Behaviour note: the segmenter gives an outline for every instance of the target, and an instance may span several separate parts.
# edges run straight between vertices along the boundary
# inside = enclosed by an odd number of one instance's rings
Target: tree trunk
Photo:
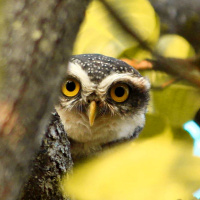
[[[73,44],[80,25],[83,19],[88,0],[39,0],[8,0],[3,3],[3,15],[5,23],[4,30],[1,36],[1,71],[4,75],[4,79],[0,81],[0,112],[1,110],[0,124],[0,199],[5,200],[16,199],[22,184],[26,179],[29,170],[28,169],[31,159],[39,147],[52,110],[54,105],[58,99],[60,89],[60,85],[65,75],[68,59],[72,51]]]

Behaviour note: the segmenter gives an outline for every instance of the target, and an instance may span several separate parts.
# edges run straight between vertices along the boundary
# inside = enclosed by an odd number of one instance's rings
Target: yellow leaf
[[[169,57],[187,58],[195,55],[195,52],[193,48],[189,43],[187,40],[182,37],[178,35],[172,34],[169,34],[162,36],[159,40],[156,48],[159,53],[164,56]]]
[[[145,50],[138,44],[137,46],[133,46],[130,48],[124,50],[118,57],[121,58],[129,58],[129,59],[133,58],[138,60],[151,59],[152,57],[152,56],[151,52]],[[150,36],[149,34],[148,41],[148,45],[153,48],[155,43],[156,43],[158,38],[159,38],[160,24],[159,18],[156,16],[155,15],[156,23],[154,30]]]
[[[133,39],[133,37],[126,33],[100,2],[96,0],[91,3],[86,13],[86,17],[77,38],[74,49],[74,54],[89,53],[99,53],[109,55],[107,56],[118,57],[121,53],[127,49],[133,49],[138,47],[138,43]],[[149,1],[145,0],[123,0],[125,1],[117,0],[107,0],[107,1],[127,23],[129,27],[138,32],[144,40],[146,40],[151,43],[155,44],[157,41],[159,33],[159,26],[158,19]],[[131,52],[134,54],[134,51]]]
[[[76,168],[73,175],[69,180],[64,179],[62,183],[65,193],[69,194],[79,200],[148,200],[146,199],[162,200],[192,199],[192,193],[196,191],[200,186],[200,158],[194,157],[192,155],[192,147],[186,143],[174,142],[170,139],[170,129],[166,128],[162,136],[155,137],[149,140],[143,140],[139,142],[133,142],[122,145],[119,147],[106,152],[98,158]]]

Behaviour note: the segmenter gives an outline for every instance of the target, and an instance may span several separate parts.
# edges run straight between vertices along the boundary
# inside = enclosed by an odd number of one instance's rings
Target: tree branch
[[[142,39],[134,29],[129,27],[129,26],[120,16],[115,10],[112,6],[110,6],[108,2],[105,0],[100,0],[105,7],[110,13],[117,22],[122,28],[124,30],[136,40],[140,44],[142,48],[152,53],[152,54],[156,54],[150,47],[150,46],[146,41],[142,40]]]
[[[180,5],[180,1],[178,0],[168,0],[164,1],[156,0],[150,0],[156,12],[159,16],[161,23],[161,34],[168,34],[166,33],[174,34],[178,34],[182,36],[188,40],[196,50],[197,51],[199,50],[200,46],[200,39],[199,35],[200,29],[200,1],[198,0],[181,0],[181,7]]]
[[[177,77],[180,78],[184,79],[197,86],[200,87],[200,68],[199,57],[197,56],[196,58],[188,59],[167,58],[161,57],[156,58],[158,59],[153,60],[149,60],[153,65],[153,69],[156,70],[162,71]]]
[[[155,58],[156,59],[150,61],[153,65],[153,69],[165,72],[172,75],[182,78],[194,84],[199,87],[200,87],[200,63],[196,61],[200,60],[199,59],[199,55],[191,61],[187,59],[187,60],[182,59],[170,58],[166,58],[161,56],[150,48],[149,44],[144,41],[136,32],[133,28],[130,28],[127,24],[119,15],[109,4],[106,0],[100,0],[114,18],[123,29],[135,39],[139,43],[142,48],[152,53],[152,54]]]
[[[177,81],[178,80],[183,79],[187,80],[197,86],[200,87],[200,56],[197,56],[193,58],[187,59],[169,58],[165,58],[160,56],[156,58],[158,59],[150,59],[139,61],[132,59],[133,60],[123,58],[122,60],[132,66],[138,70],[152,70],[161,71],[169,74],[176,77],[173,82],[173,79],[167,83],[166,84],[168,85],[172,83]],[[165,87],[165,84],[162,86],[160,87]]]
[[[61,122],[60,118],[57,113],[53,113],[52,116],[51,122],[44,136],[40,150],[36,157],[36,158],[33,162],[32,172],[27,183],[26,183],[20,196],[20,200],[35,199],[42,199],[49,200],[53,199],[60,200],[64,200],[68,197],[64,197],[60,186],[60,182],[63,176],[72,169],[72,161],[70,151],[70,144],[68,140],[67,135],[64,130],[64,128]]]

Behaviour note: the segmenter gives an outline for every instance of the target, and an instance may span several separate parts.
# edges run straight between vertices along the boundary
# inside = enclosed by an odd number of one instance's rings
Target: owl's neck
[[[118,143],[122,141],[129,140],[136,137],[143,127],[145,121],[144,114],[140,114],[123,118],[123,119],[119,116],[105,116],[98,119],[97,118],[92,128],[89,124],[87,116],[81,113],[68,111],[61,109],[60,110],[58,106],[56,109],[60,117],[71,143],[71,151],[73,157],[87,157],[96,153],[107,147],[111,146],[117,142]]]
[[[92,143],[84,143],[78,142],[70,138],[69,137],[71,151],[72,157],[74,162],[78,161],[82,159],[89,158],[94,156],[100,152],[106,149],[108,149],[118,144],[123,143],[132,139],[133,139],[137,138],[140,132],[143,128],[138,126],[138,128],[136,128],[133,134],[128,138],[124,138],[116,140],[103,144],[95,145]]]

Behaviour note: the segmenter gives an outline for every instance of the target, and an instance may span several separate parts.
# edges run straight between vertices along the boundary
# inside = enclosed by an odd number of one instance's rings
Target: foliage
[[[160,38],[156,47],[157,52],[158,52],[162,55],[166,56],[167,57],[174,57],[185,58],[194,56],[195,54],[194,50],[187,40],[182,37],[178,35],[172,34],[169,34],[165,35]]]
[[[129,55],[129,57],[133,57],[137,53],[136,49],[141,50],[138,45],[138,42],[136,41],[129,35],[124,31],[110,14],[99,1],[93,1],[90,5],[86,14],[86,18],[83,24],[76,41],[74,49],[74,54],[89,53],[96,53],[105,54],[112,57],[118,57],[121,55]],[[158,38],[159,34],[159,21],[153,9],[150,4],[147,0],[128,0],[124,1],[114,0],[109,0],[109,2],[116,10],[122,18],[126,20],[127,24],[131,27],[134,27],[143,39],[154,45]]]
[[[106,152],[97,159],[78,167],[69,181],[64,183],[65,192],[75,196],[77,199],[84,200],[119,200],[123,199],[130,200],[136,199],[141,200],[152,199],[157,200],[188,199],[192,199],[192,193],[199,188],[199,171],[200,159],[191,156],[191,146],[184,142],[172,141],[171,132],[170,128],[165,128],[160,136],[154,137],[148,140],[144,140],[135,143],[133,142],[121,146],[116,149]]]

